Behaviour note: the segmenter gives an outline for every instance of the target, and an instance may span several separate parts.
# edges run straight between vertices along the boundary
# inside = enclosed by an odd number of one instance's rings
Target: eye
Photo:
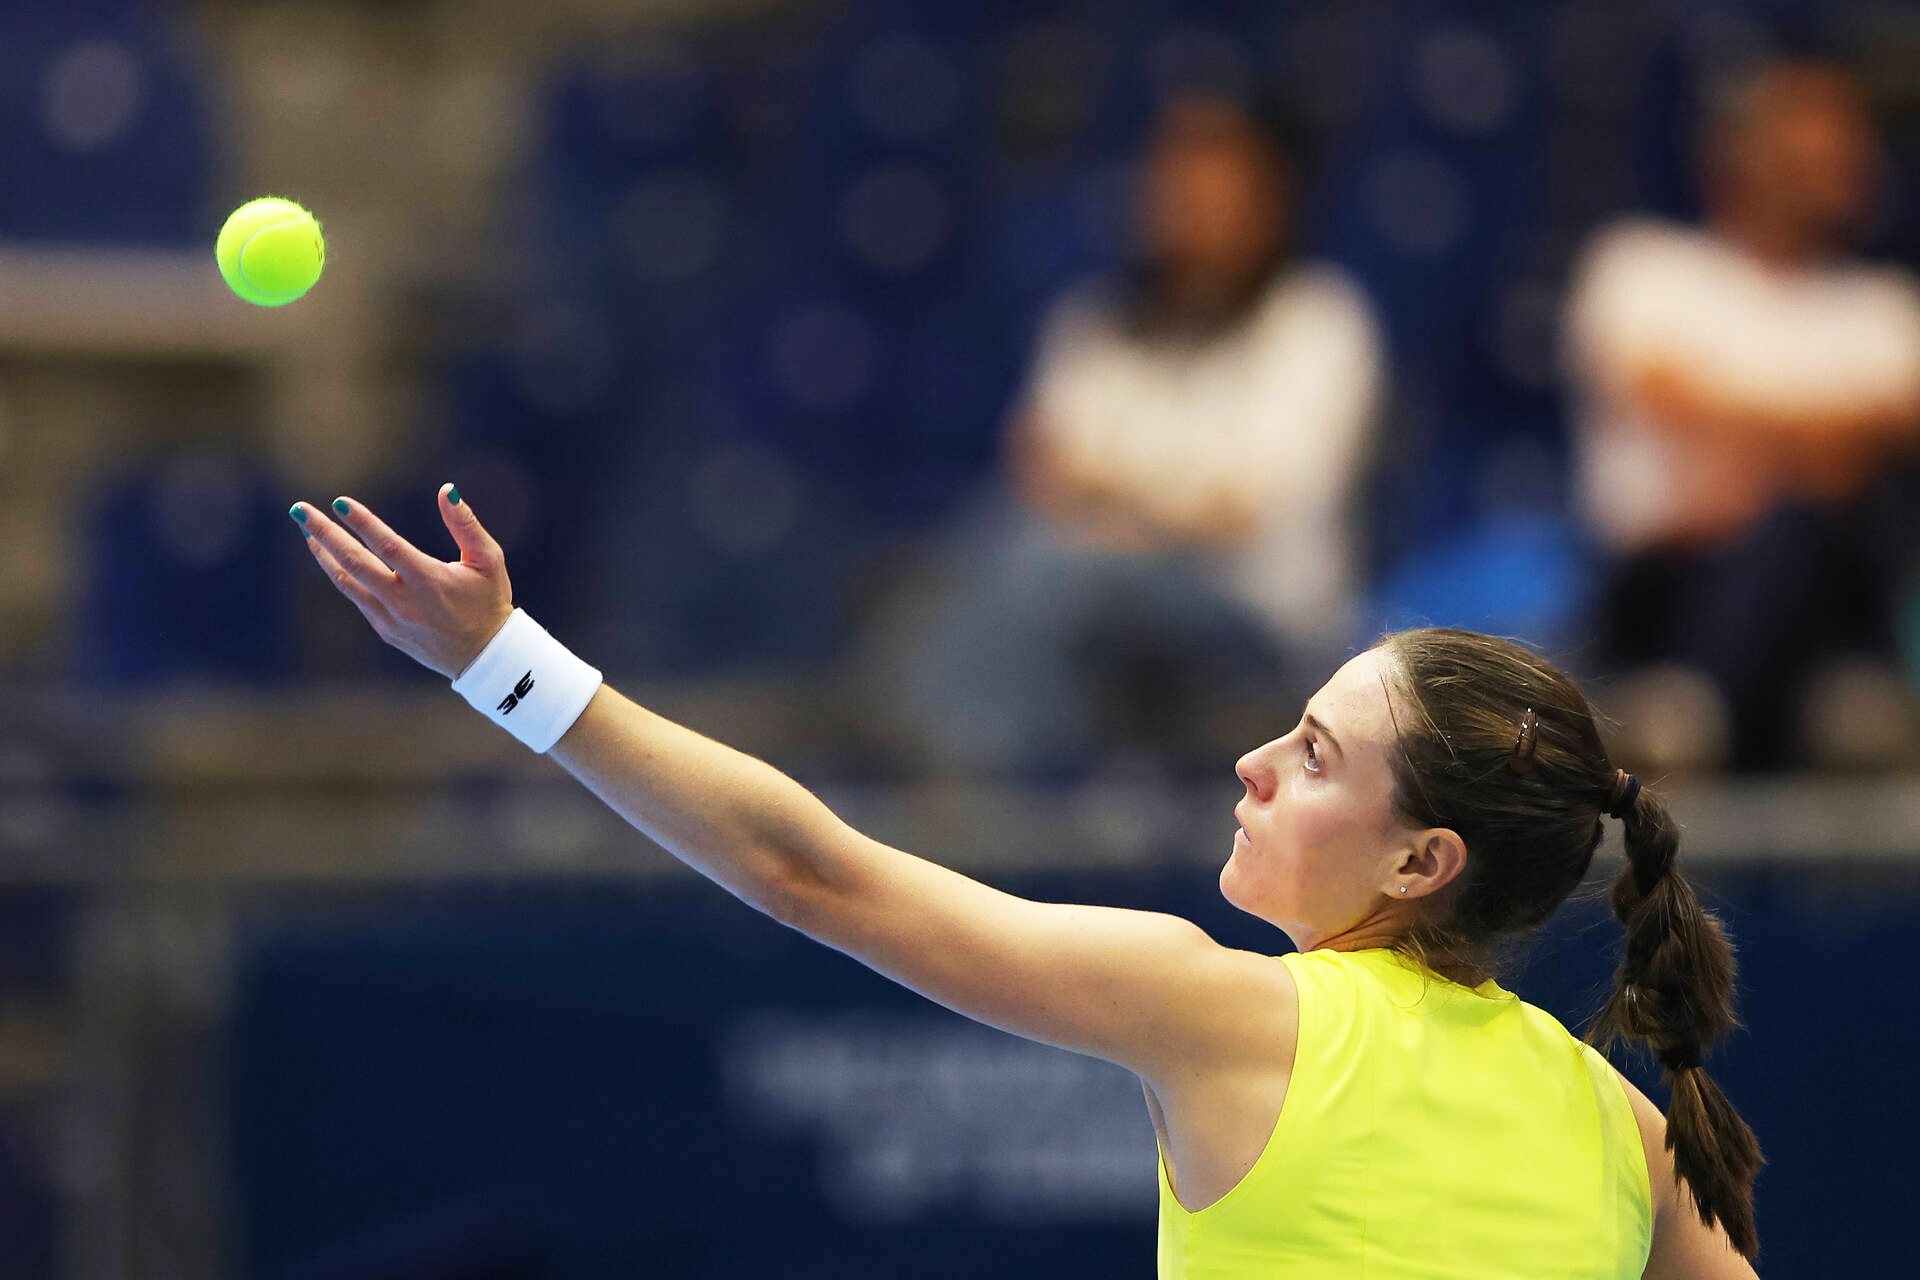
[[[1306,751],[1305,762],[1309,772],[1319,772],[1317,753],[1312,739],[1305,737],[1304,742]]]

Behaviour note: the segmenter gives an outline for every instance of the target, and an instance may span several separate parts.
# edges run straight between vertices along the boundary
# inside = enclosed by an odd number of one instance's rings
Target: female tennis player
[[[1141,1078],[1160,1153],[1159,1273],[1163,1278],[1391,1277],[1395,1280],[1540,1280],[1551,1277],[1723,1280],[1753,1276],[1756,1139],[1700,1065],[1704,1053],[1733,1026],[1734,956],[1721,928],[1673,865],[1678,832],[1661,800],[1609,764],[1587,702],[1563,674],[1512,642],[1447,628],[1393,633],[1343,665],[1309,701],[1299,725],[1237,761],[1245,792],[1220,886],[1228,901],[1285,932],[1300,950],[1278,958],[1221,947],[1191,923],[1165,914],[1023,900],[861,835],[776,769],[635,706],[515,607],[501,549],[450,485],[438,505],[461,555],[452,563],[422,553],[355,501],[291,508],[315,559],[385,641],[453,681],[455,690],[534,750],[545,751],[632,825],[752,906],[976,1021],[1125,1066]],[[1584,1042],[1494,980],[1501,950],[1539,927],[1583,879],[1609,814],[1624,821],[1628,860],[1610,896],[1628,938],[1612,996]],[[1667,1118],[1597,1052],[1621,1037],[1645,1041],[1670,1072],[1673,1114]]]

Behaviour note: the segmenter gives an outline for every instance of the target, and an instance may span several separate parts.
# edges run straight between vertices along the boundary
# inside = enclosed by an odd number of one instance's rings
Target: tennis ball
[[[256,305],[278,307],[301,297],[319,278],[325,261],[325,246],[319,222],[302,205],[277,197],[262,197],[243,204],[230,215],[218,236],[215,257],[224,280],[237,296]]]

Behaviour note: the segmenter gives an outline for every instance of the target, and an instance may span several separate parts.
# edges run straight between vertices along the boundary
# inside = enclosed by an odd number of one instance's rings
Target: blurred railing
[[[660,874],[678,868],[561,771],[488,728],[441,689],[401,685],[386,688],[313,688],[278,696],[202,691],[157,695],[6,694],[22,728],[0,754],[0,881],[112,886],[566,874]],[[1217,779],[1173,778],[1145,766],[1101,772],[1074,786],[950,782],[861,786],[808,775],[830,686],[769,679],[694,687],[624,686],[641,702],[790,770],[862,830],[959,867],[1209,862],[1223,859],[1239,785],[1224,760]],[[1646,779],[1663,791],[1684,826],[1682,855],[1689,863],[1741,867],[1759,862],[1906,863],[1920,858],[1920,775]]]

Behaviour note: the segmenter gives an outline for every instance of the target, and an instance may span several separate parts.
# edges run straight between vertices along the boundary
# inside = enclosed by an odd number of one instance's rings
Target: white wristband
[[[453,689],[494,722],[536,752],[547,753],[581,715],[602,682],[602,673],[575,656],[521,609],[516,607],[507,621],[466,669],[452,683]]]

